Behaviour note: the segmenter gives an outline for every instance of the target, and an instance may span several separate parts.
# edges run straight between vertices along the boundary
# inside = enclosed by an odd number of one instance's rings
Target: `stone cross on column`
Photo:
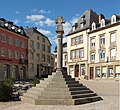
[[[62,71],[62,49],[63,51],[62,44],[62,35],[64,34],[63,25],[61,24],[65,23],[65,22],[62,16],[58,16],[57,20],[56,18],[57,30],[56,29],[57,37],[57,42],[58,40],[57,45],[57,71],[63,72]]]

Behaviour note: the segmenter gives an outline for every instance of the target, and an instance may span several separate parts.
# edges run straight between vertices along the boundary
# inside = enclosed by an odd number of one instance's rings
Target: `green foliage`
[[[11,97],[13,84],[14,84],[12,80],[8,79],[9,80],[1,80],[0,83],[0,101],[6,101],[10,100]]]
[[[36,84],[40,83],[40,79],[35,77],[32,81],[32,85],[35,86],[36,86]]]

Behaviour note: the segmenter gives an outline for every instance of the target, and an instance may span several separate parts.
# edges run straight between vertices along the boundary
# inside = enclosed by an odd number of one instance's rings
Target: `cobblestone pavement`
[[[120,83],[118,81],[108,80],[96,80],[92,81],[88,80],[89,81],[79,81],[82,83],[98,94],[100,96],[104,99],[101,101],[96,102],[87,104],[80,105],[74,106],[65,106],[57,105],[59,106],[55,105],[34,105],[25,103],[18,101],[20,102],[12,102],[0,103],[0,110],[120,110],[120,93],[119,89],[120,87]]]

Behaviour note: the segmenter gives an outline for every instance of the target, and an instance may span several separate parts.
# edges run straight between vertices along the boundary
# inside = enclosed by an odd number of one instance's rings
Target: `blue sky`
[[[98,14],[104,14],[106,18],[110,18],[112,15],[113,14],[120,14],[120,4],[119,0],[1,0],[0,4],[0,17],[14,22],[16,25],[26,27],[26,26],[31,27],[38,27],[38,30],[47,36],[50,40],[52,44],[52,53],[54,50],[55,45],[56,47],[56,31],[55,33],[56,28],[55,19],[59,16],[63,16],[66,21],[65,25],[64,26],[65,33],[64,35],[68,33],[70,31],[72,24],[76,22],[83,13],[85,11],[89,9],[91,9],[97,13]]]

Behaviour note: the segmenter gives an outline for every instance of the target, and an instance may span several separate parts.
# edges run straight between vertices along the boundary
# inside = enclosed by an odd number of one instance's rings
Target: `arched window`
[[[96,23],[94,21],[92,24],[92,30],[95,30],[96,28]]]
[[[102,19],[101,22],[101,27],[105,27],[105,19]]]
[[[112,15],[111,20],[111,24],[116,23],[116,15]]]

